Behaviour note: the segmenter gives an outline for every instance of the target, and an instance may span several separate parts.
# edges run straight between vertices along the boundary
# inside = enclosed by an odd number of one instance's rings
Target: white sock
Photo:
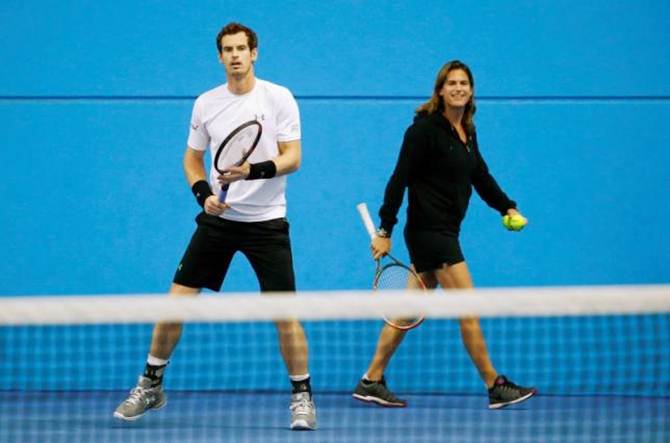
[[[296,382],[304,381],[308,379],[310,376],[310,374],[308,372],[307,374],[301,375],[289,375],[290,380]]]
[[[150,354],[149,354],[147,358],[147,364],[151,365],[152,366],[164,366],[168,364],[170,360],[166,360],[155,357]]]

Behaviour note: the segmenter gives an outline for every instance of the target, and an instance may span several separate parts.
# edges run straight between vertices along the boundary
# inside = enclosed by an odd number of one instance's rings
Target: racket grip
[[[221,203],[225,203],[225,200],[228,192],[229,186],[229,184],[222,186],[222,188],[219,194],[219,200]]]
[[[364,224],[367,231],[371,239],[374,239],[376,230],[375,232],[374,224],[372,220],[369,212],[366,203],[359,203],[356,207]]]

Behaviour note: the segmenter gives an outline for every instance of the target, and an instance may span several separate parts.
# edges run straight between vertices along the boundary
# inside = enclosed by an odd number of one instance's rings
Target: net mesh
[[[161,296],[59,297],[12,297],[0,299],[0,441],[319,441],[323,442],[412,441],[668,442],[670,436],[670,286],[645,287],[538,288],[482,290],[408,298],[405,293],[337,292],[262,297],[254,294],[206,295],[195,299],[176,300]],[[167,407],[129,423],[116,421],[111,414],[136,382],[146,359],[154,321],[185,321],[184,333],[167,369],[164,383],[169,400]],[[312,433],[298,433],[288,430],[290,385],[278,345],[277,331],[272,319],[301,318],[309,341],[309,365],[320,428]],[[424,312],[429,319],[407,335],[385,371],[389,388],[408,403],[408,408],[388,409],[357,402],[350,396],[374,353],[383,315],[409,315]],[[497,370],[519,384],[538,387],[540,394],[528,401],[499,411],[489,410],[486,390],[461,341],[458,318],[479,316],[491,359]]]

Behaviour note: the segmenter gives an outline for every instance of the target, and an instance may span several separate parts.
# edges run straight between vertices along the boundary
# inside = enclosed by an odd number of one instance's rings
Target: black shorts
[[[233,256],[237,251],[241,251],[248,259],[257,276],[261,291],[295,291],[295,281],[289,233],[289,223],[283,218],[259,222],[240,222],[225,220],[219,217],[208,215],[203,212],[196,217],[198,226],[179,265],[172,282],[192,288],[206,288],[216,291],[220,289]]]
[[[406,243],[411,260],[417,272],[423,272],[435,270],[441,268],[443,264],[452,265],[462,262],[465,260],[460,247],[458,236],[449,233],[436,231],[414,230],[409,230],[405,227],[404,234]]]

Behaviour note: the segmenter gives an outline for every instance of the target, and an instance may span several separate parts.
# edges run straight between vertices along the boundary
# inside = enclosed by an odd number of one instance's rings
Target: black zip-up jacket
[[[416,116],[413,123],[406,131],[396,167],[386,187],[383,204],[379,212],[382,228],[390,234],[397,221],[397,214],[403,200],[405,188],[409,188],[409,198],[407,222],[407,229],[439,231],[457,236],[466,213],[472,192],[472,185],[486,203],[504,215],[509,208],[516,208],[516,203],[508,198],[491,175],[478,147],[476,133],[470,134],[466,145],[461,141],[456,131],[440,112],[429,114],[420,114]]]

